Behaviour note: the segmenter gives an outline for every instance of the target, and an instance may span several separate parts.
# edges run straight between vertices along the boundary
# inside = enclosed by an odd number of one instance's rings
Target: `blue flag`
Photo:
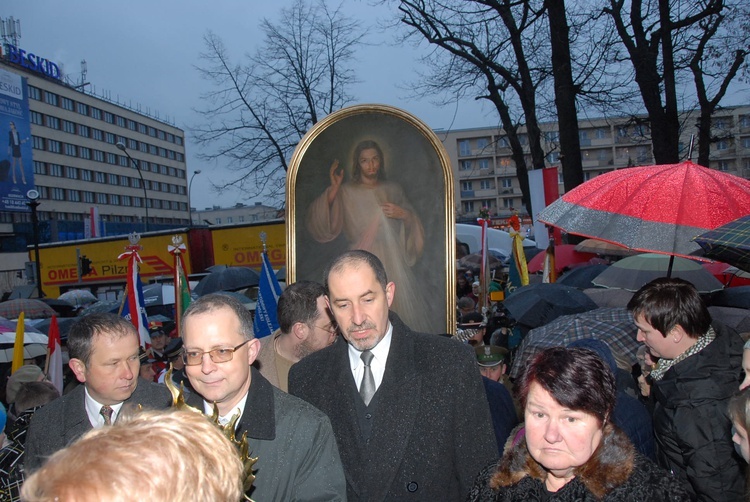
[[[278,299],[281,293],[281,288],[269,261],[267,253],[263,251],[262,258],[262,266],[257,303],[255,312],[254,325],[254,333],[257,339],[270,335],[279,327],[277,316],[277,309]]]

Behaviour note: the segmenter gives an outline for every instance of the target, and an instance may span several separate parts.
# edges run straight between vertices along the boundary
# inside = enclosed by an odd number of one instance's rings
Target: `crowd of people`
[[[636,292],[629,304],[643,349],[632,372],[619,367],[616,349],[595,337],[537,352],[516,382],[506,374],[513,350],[502,344],[502,325],[488,329],[487,315],[466,306],[455,332],[440,336],[412,331],[390,308],[399,290],[376,255],[355,249],[334,258],[324,271],[322,284],[304,280],[286,287],[278,301],[279,330],[261,340],[254,338],[252,313],[231,296],[212,294],[194,300],[182,316],[178,339],[155,331],[149,350],[140,349],[138,334],[130,322],[113,314],[93,314],[76,321],[68,335],[69,366],[80,385],[68,388],[61,397],[36,365],[23,366],[9,378],[0,423],[5,431],[0,459],[0,500],[240,500],[242,493],[256,501],[282,500],[613,501],[747,501],[746,464],[750,456],[750,377],[743,379],[740,372],[750,370],[750,348],[737,333],[713,320],[694,286],[679,279],[657,279]],[[188,390],[177,400],[164,385],[167,365],[172,364],[171,378]],[[193,410],[173,409],[181,400]]]

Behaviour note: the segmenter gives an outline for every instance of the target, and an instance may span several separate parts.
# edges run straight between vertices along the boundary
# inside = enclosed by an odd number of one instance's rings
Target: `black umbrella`
[[[245,288],[258,285],[260,280],[259,274],[252,269],[245,267],[227,267],[213,272],[199,281],[194,290],[196,295],[200,296],[218,291],[234,291]]]
[[[75,317],[77,308],[73,304],[68,301],[64,300],[49,298],[41,298],[40,300],[48,305],[54,309],[60,316],[65,317]]]
[[[750,309],[750,286],[740,286],[736,287],[726,288],[718,292],[713,295],[710,304],[716,306],[720,306],[740,308]]]
[[[708,309],[711,315],[712,319],[716,320],[734,329],[741,334],[746,333],[750,333],[750,310],[742,308],[738,308],[717,306],[709,306]]]
[[[76,317],[69,317],[67,318],[58,318],[57,321],[60,334],[61,340],[66,340],[69,331],[71,327],[80,318]],[[51,322],[51,319],[44,319],[44,320],[34,325],[36,329],[46,335],[49,335],[49,330]]]
[[[568,286],[552,283],[542,283],[525,286],[517,289],[504,300],[503,305],[518,324],[531,328],[542,326],[561,316],[589,311],[597,308],[596,304],[585,294],[581,290]]]
[[[602,273],[610,265],[600,264],[593,264],[573,268],[563,274],[555,283],[582,289],[585,289],[594,287],[592,280]]]

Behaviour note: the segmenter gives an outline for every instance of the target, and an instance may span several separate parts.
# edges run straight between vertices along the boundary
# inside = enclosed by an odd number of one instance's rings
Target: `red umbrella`
[[[555,268],[558,274],[565,269],[574,265],[586,263],[593,258],[596,258],[597,254],[576,251],[576,246],[569,244],[555,245]],[[533,273],[544,270],[544,263],[545,253],[542,252],[535,255],[528,263],[528,272]]]
[[[570,191],[540,213],[537,220],[571,233],[615,243],[635,250],[688,257],[701,248],[692,238],[748,214],[750,210],[750,181],[685,161],[679,164],[647,166],[622,169],[600,175]]]

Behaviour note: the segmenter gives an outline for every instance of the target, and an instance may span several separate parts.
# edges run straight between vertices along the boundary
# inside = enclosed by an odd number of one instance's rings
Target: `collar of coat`
[[[613,424],[609,423],[604,426],[602,442],[587,463],[574,470],[575,478],[587,488],[597,498],[601,499],[610,492],[627,481],[634,469],[636,455],[634,448],[623,432],[615,429]],[[529,476],[543,483],[547,474],[543,467],[530,456],[525,439],[517,442],[516,446],[508,445],[493,477],[490,484],[493,489],[512,486],[525,477]]]

